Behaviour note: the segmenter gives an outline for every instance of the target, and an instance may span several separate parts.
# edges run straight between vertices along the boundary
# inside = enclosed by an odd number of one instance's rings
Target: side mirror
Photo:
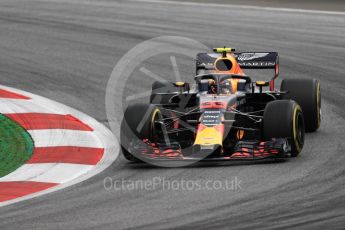
[[[266,86],[269,86],[270,85],[269,82],[263,81],[256,81],[256,86],[259,87],[260,91],[261,94],[262,92],[262,88]]]
[[[180,92],[182,92],[180,93],[188,91],[188,94],[190,90],[190,86],[189,83],[185,82],[175,82],[174,85],[179,88],[180,88]]]

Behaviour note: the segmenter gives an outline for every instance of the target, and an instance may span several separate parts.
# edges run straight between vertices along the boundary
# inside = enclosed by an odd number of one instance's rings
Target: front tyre
[[[160,110],[156,106],[149,104],[136,104],[128,106],[125,112],[123,120],[121,124],[120,142],[121,142],[122,153],[127,160],[136,162],[140,160],[128,151],[130,144],[132,141],[137,139],[141,141],[147,139],[153,142],[154,136],[155,121],[161,116]]]
[[[300,106],[294,101],[290,100],[281,100],[279,101],[275,101],[269,102],[266,106],[264,111],[263,124],[263,135],[265,140],[270,140],[273,138],[286,138],[289,140],[291,147],[291,156],[296,157],[301,151],[303,147],[304,143],[304,136],[305,132],[304,121],[302,110]]]

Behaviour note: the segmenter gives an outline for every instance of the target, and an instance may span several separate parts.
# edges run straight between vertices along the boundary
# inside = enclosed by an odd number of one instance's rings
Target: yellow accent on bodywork
[[[268,82],[262,81],[256,81],[256,85],[259,86],[267,86],[270,84]]]
[[[228,47],[230,48],[226,48],[222,47],[224,48],[216,48],[212,49],[215,51],[213,52],[220,53],[226,52],[229,53],[231,52],[235,49]]]
[[[207,127],[205,128],[197,134],[196,139],[194,145],[222,145],[223,140],[223,136],[216,128],[212,127]]]
[[[175,85],[181,87],[185,85],[185,82],[176,82]]]

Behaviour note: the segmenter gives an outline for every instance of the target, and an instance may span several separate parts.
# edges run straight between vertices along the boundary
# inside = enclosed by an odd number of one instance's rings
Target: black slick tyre
[[[263,136],[265,140],[270,140],[273,138],[287,138],[291,146],[291,156],[296,157],[301,151],[303,147],[304,143],[304,135],[305,131],[303,113],[301,108],[295,101],[291,100],[280,100],[269,102],[266,106],[264,111],[263,124]]]
[[[282,99],[290,99],[296,101],[301,107],[303,111],[305,124],[305,128],[306,132],[314,132],[320,127],[321,121],[321,94],[320,85],[318,81],[314,79],[286,79],[282,81],[281,87],[281,91],[288,92],[282,95]]]
[[[141,140],[147,139],[152,141],[154,133],[154,123],[160,114],[160,110],[156,106],[149,104],[135,104],[128,106],[124,114],[124,117],[121,126],[120,140],[121,144],[122,152],[125,158],[130,161],[139,161],[137,157],[134,156],[128,151],[131,141],[136,139]]]

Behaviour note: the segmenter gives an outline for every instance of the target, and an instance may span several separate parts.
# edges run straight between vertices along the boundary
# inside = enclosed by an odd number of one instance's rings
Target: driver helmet
[[[217,92],[217,86],[216,81],[212,79],[208,79],[209,93],[213,93],[213,94]]]
[[[225,80],[221,82],[220,86],[220,90],[222,94],[231,94],[232,92],[232,85],[230,80]]]

